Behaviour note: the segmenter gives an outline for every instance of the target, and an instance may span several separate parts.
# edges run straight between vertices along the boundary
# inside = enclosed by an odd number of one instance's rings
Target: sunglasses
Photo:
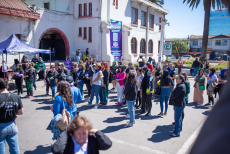
[[[148,71],[148,73],[151,73],[151,71]]]

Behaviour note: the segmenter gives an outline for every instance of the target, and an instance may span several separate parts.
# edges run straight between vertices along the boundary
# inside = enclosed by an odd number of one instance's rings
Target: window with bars
[[[143,12],[142,10],[141,15],[141,26],[146,26],[146,12]]]
[[[79,16],[82,16],[82,4],[79,4]]]
[[[84,6],[84,16],[87,16],[87,3],[85,3]]]
[[[143,38],[140,43],[140,53],[145,53],[145,40]]]
[[[87,41],[92,42],[92,27],[89,27],[89,40]]]
[[[136,24],[137,26],[138,22],[138,9],[132,8],[132,12],[131,21],[132,24]]]
[[[150,13],[149,18],[149,28],[153,29],[154,27],[154,15],[151,15]]]
[[[84,27],[84,39],[87,39],[87,29],[88,28]]]
[[[46,9],[50,9],[50,3],[44,3],[44,8]]]
[[[137,52],[137,42],[136,38],[132,38],[131,43],[131,53],[136,54]]]
[[[151,40],[149,40],[148,47],[148,53],[153,53],[153,41]]]
[[[89,15],[92,15],[92,3],[89,3]]]

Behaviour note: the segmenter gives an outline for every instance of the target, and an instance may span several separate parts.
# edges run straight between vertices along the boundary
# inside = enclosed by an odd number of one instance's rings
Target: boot
[[[214,105],[214,97],[213,96],[211,97],[212,105]]]
[[[208,96],[208,104],[210,104],[210,96]]]

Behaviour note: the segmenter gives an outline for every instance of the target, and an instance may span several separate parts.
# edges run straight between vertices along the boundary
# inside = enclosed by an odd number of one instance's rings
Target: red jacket
[[[153,65],[151,64],[146,66],[151,70],[152,72],[153,70]]]

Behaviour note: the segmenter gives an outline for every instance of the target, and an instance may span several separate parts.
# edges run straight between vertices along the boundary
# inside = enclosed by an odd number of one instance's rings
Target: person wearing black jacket
[[[91,90],[92,86],[90,84],[91,79],[93,76],[94,72],[93,65],[87,65],[86,68],[84,80],[84,82],[86,85],[88,91],[88,95],[87,100],[91,99],[90,98]]]
[[[85,72],[85,68],[84,64],[79,64],[78,66],[79,68],[77,72],[77,74],[76,79],[74,79],[76,84],[77,82],[82,96],[83,98],[83,90],[84,80]]]
[[[183,75],[178,75],[178,78],[177,76],[176,81],[177,85],[172,94],[170,98],[170,105],[171,103],[174,107],[174,112],[175,112],[174,116],[175,122],[175,129],[173,134],[169,136],[175,137],[179,137],[180,135],[180,131],[182,131],[182,113],[186,105],[186,99],[185,101],[186,93],[186,87],[184,83],[185,79]]]
[[[19,96],[21,92],[21,96],[22,98],[23,91],[23,87],[22,86],[23,80],[24,70],[22,69],[22,65],[21,64],[17,64],[16,68],[16,72],[12,74],[14,74],[13,78],[14,77],[18,90],[18,94]]]
[[[193,69],[194,67],[194,71],[195,77],[197,75],[200,65],[200,61],[199,63],[198,58],[196,58],[192,65]]]
[[[51,150],[53,154],[71,154],[80,153],[95,154],[99,154],[99,150],[105,150],[109,149],[112,145],[111,141],[105,134],[98,130],[94,129],[92,129],[92,124],[85,118],[80,116],[76,116],[70,124],[68,128],[68,129],[61,133],[61,134],[57,141],[52,145]]]
[[[111,67],[110,65],[111,76],[113,85],[113,89],[112,87],[111,91],[115,91],[116,87],[116,83],[115,76],[118,70],[118,67],[116,65],[116,61],[114,61],[112,65]]]
[[[55,100],[55,91],[57,83],[55,81],[57,77],[58,73],[55,69],[55,67],[53,64],[51,67],[51,71],[48,72],[47,75],[49,82],[50,87],[52,92],[52,96],[51,99],[54,100]]]
[[[32,98],[33,96],[33,88],[34,74],[34,69],[30,63],[29,66],[27,73],[26,71],[26,77],[25,75],[26,79],[27,85],[26,83],[27,87],[27,96],[28,98]]]
[[[135,122],[135,112],[134,105],[137,97],[138,89],[136,75],[134,72],[129,72],[129,73],[126,85],[125,84],[125,89],[123,93],[125,96],[125,98],[127,105],[130,117],[130,121],[126,123],[126,126],[133,126],[133,125]]]
[[[149,116],[151,115],[152,103],[152,97],[154,86],[154,77],[151,76],[151,72],[152,73],[150,69],[147,69],[145,72],[144,78],[143,78],[141,86],[142,92],[142,99],[143,109],[141,113],[139,114],[145,114],[146,112],[146,104],[148,101],[148,105],[149,109],[146,115],[144,116]]]
[[[60,67],[63,68],[64,72],[66,75],[66,76],[70,76],[70,71],[66,68],[64,64],[61,64]]]
[[[107,62],[103,62],[101,66],[101,68],[103,76],[103,83],[101,87],[99,92],[100,100],[100,104],[103,105],[107,105],[108,101],[108,87],[109,83],[110,71],[109,66]]]
[[[58,70],[58,74],[56,78],[56,81],[55,82],[57,83],[61,81],[66,81],[66,74],[64,72],[63,68],[60,67]]]

